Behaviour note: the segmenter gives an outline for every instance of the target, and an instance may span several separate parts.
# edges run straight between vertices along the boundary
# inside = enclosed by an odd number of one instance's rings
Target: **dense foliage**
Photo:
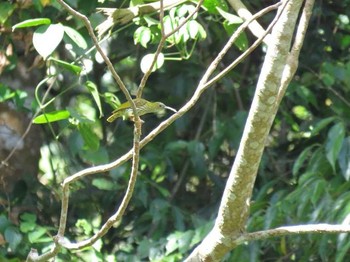
[[[3,183],[0,198],[0,261],[22,261],[32,247],[44,252],[49,248],[56,233],[60,210],[60,183],[66,177],[84,168],[114,160],[130,149],[133,137],[133,124],[127,121],[106,122],[106,117],[125,99],[94,47],[83,23],[70,16],[56,1],[36,1],[0,2],[0,103],[6,103],[13,110],[32,116],[41,109],[34,119],[37,140],[41,142],[38,174],[17,173],[16,179]],[[158,136],[141,151],[140,172],[133,198],[122,221],[92,247],[75,253],[62,250],[56,261],[181,261],[206,234],[213,223],[226,179],[237,150],[264,53],[265,47],[261,46],[236,69],[205,93],[193,109]],[[271,133],[256,183],[247,231],[254,231],[286,225],[314,223],[350,223],[350,139],[348,130],[350,115],[350,30],[349,17],[344,13],[350,5],[350,1],[323,1],[316,3],[313,16],[300,59],[299,69],[283,101]],[[160,101],[174,108],[180,108],[192,94],[206,67],[224,44],[228,37],[242,22],[224,1],[207,1],[199,14],[193,17],[183,29],[167,40],[156,70],[147,83],[143,97],[151,101]],[[107,173],[90,176],[74,184],[71,195],[67,229],[67,237],[72,240],[80,240],[92,235],[117,208],[126,188],[131,168],[129,162]],[[159,14],[149,14],[122,25],[116,25],[109,36],[101,39],[101,43],[130,92],[134,94],[160,38]],[[248,243],[239,247],[226,257],[228,261],[341,261],[349,252],[350,242],[347,234],[335,235],[303,235]],[[97,7],[128,7],[129,3],[117,1],[97,1],[69,0],[69,5],[89,17],[94,28],[106,18],[95,11]],[[194,9],[195,5],[189,1],[165,12],[165,30],[169,30]],[[247,31],[239,40],[221,66],[221,70],[254,41],[254,37]],[[143,138],[163,119],[154,115],[144,115]],[[267,5],[270,1],[248,1],[249,9],[254,13]],[[270,13],[258,21],[266,27],[271,19]],[[12,32],[12,26],[26,21]],[[26,151],[21,151],[21,157],[26,158]],[[30,161],[27,165],[38,165]]]

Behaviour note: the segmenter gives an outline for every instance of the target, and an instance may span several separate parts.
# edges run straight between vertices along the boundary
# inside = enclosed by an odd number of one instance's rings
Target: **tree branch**
[[[257,40],[234,61],[213,78],[206,82],[206,86],[209,86],[221,79],[242,61],[260,45],[276,23],[280,15],[276,15],[275,19],[272,21],[267,29]],[[224,55],[236,40],[241,33],[253,22],[258,18],[269,12],[278,8],[281,4],[281,1],[275,4],[267,7],[263,9],[254,15],[249,18],[248,20],[243,23],[241,27],[237,29],[223,49],[219,55],[223,54]]]
[[[281,83],[280,90],[278,96],[278,104],[280,103],[285,93],[287,88],[295,73],[298,67],[298,62],[299,56],[305,36],[309,22],[311,16],[314,3],[314,0],[306,0],[303,9],[300,19],[296,34],[293,45],[290,52],[288,56],[287,63],[284,70]]]
[[[286,226],[273,229],[260,231],[244,234],[235,240],[236,244],[238,245],[248,241],[261,240],[273,237],[277,237],[293,235],[308,234],[315,234],[315,233],[319,234],[324,233],[333,234],[346,233],[350,233],[350,225],[344,225],[322,224],[311,224],[307,225]]]
[[[160,21],[162,37],[159,43],[152,62],[150,67],[146,73],[144,75],[140,83],[137,94],[137,98],[141,98],[142,96],[143,90],[148,79],[150,75],[160,53],[167,38],[169,37],[179,30],[198,12],[204,0],[199,0],[197,5],[193,12],[186,17],[179,25],[170,32],[166,34],[165,35],[163,21],[164,15],[164,11],[162,7],[160,10]],[[164,0],[159,1],[162,3],[163,1]],[[161,3],[161,7],[163,6]]]
[[[247,20],[248,20],[252,18],[252,14],[251,13],[243,3],[239,0],[228,0],[229,3],[232,7],[242,19]],[[262,38],[260,37],[265,34],[265,30],[264,29],[257,21],[253,21],[249,26],[249,28],[253,35],[254,35],[258,38]],[[268,45],[270,42],[270,35],[268,35],[263,39],[264,43]]]
[[[143,15],[160,11],[162,9],[167,10],[182,3],[188,0],[161,0],[163,1],[154,2],[146,4],[133,6],[128,8],[98,8],[98,10],[104,13],[108,18],[96,28],[99,38],[113,26],[117,24],[124,24],[132,21],[136,17]],[[163,6],[163,8],[160,7]]]
[[[281,16],[272,31],[271,38],[271,42],[268,48],[265,59],[257,85],[257,87],[238,151],[226,185],[216,221],[214,227],[211,231],[196,249],[191,254],[185,261],[219,261],[229,251],[236,246],[235,240],[241,236],[246,224],[249,212],[249,204],[261,157],[265,146],[265,142],[274,119],[278,105],[278,96],[283,74],[284,68],[287,62],[288,54],[292,40],[294,29],[302,2],[302,0],[290,0],[283,2],[283,6],[280,7]]]

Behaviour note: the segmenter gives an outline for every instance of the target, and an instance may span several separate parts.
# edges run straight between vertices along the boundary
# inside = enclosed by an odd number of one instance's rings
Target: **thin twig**
[[[244,234],[242,236],[235,240],[235,244],[238,245],[248,241],[261,240],[273,237],[288,236],[288,235],[313,234],[327,233],[329,234],[350,233],[350,225],[344,225],[322,224],[309,224],[307,225],[286,226],[273,229],[260,231]]]
[[[271,31],[273,27],[276,23],[280,15],[276,15],[274,19],[270,24],[265,33],[261,35],[261,37],[256,40],[251,46],[228,66],[217,75],[211,79],[206,83],[207,86],[211,85],[219,80],[223,77],[235,67],[242,61],[260,45],[266,35]],[[283,3],[279,2],[275,4],[267,7],[263,9],[251,17],[251,19],[244,22],[241,27],[238,28],[232,36],[219,55],[223,54],[224,55],[236,40],[239,34],[240,34],[247,28],[249,24],[268,12],[278,8],[281,4]],[[285,6],[287,2],[286,0],[284,6]]]
[[[197,5],[193,12],[186,17],[177,27],[170,32],[166,34],[165,35],[164,29],[164,25],[163,21],[164,15],[164,10],[162,7],[163,3],[162,5],[163,0],[161,0],[160,19],[161,30],[162,36],[156,51],[152,62],[150,67],[146,73],[144,75],[140,83],[137,94],[137,98],[141,98],[142,96],[143,90],[148,79],[156,62],[159,55],[163,48],[164,42],[165,44],[166,39],[175,33],[183,27],[199,10],[204,0],[200,0]]]
[[[247,20],[251,19],[252,15],[246,6],[239,0],[228,0],[228,2],[237,13],[239,16],[245,20]],[[261,26],[257,20],[256,20],[252,22],[248,27],[253,35],[259,38],[263,35],[265,31],[263,27]],[[263,42],[267,44],[269,43],[270,35],[268,35],[263,38]]]

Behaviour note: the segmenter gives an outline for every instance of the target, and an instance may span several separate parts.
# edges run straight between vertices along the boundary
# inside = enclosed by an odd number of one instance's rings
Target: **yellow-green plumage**
[[[163,111],[166,109],[173,110],[171,111],[177,112],[176,110],[170,107],[164,105],[163,103],[159,102],[151,102],[141,98],[136,98],[138,99],[133,99],[133,100],[135,104],[138,115],[141,116],[145,114],[152,113],[158,113]],[[112,122],[119,117],[122,117],[124,120],[127,119],[134,121],[134,116],[132,108],[129,102],[127,101],[119,106],[116,110],[113,111],[111,115],[107,119],[108,122]]]

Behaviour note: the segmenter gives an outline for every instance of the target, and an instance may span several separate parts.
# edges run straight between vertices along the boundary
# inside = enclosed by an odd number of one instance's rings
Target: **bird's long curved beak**
[[[167,106],[164,107],[164,108],[172,111],[176,113],[177,111],[177,110],[171,107]]]

